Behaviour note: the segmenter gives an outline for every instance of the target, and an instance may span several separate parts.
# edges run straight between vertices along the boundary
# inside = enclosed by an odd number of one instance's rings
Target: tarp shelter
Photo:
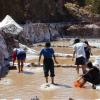
[[[7,15],[2,21],[1,23],[0,21],[0,30],[5,32],[6,33],[16,34],[16,35],[20,33],[23,29],[23,28],[12,19],[11,16]]]

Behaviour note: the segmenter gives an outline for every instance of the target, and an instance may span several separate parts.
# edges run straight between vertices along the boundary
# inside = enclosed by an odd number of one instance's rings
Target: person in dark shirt
[[[86,58],[86,62],[88,62],[90,58],[90,55],[92,55],[91,48],[88,42],[89,41],[84,41],[85,45],[86,44],[88,45],[84,48],[85,50]]]
[[[43,48],[40,52],[39,59],[39,63],[40,65],[41,56],[43,55],[44,56],[43,65],[44,75],[46,79],[46,83],[48,83],[48,82],[49,70],[50,72],[51,80],[52,82],[50,83],[54,84],[54,75],[55,77],[54,68],[54,62],[55,60],[55,63],[59,63],[56,61],[56,57],[55,57],[53,48],[51,48],[51,46],[50,42],[48,42],[45,44],[45,48]],[[54,60],[53,62],[53,59],[51,58],[54,58]]]
[[[92,62],[88,62],[87,65],[87,66],[89,69],[86,74],[83,74],[81,78],[77,80],[76,84],[73,85],[77,85],[74,87],[83,87],[84,86],[86,82],[90,82],[91,83],[93,88],[95,88],[95,84],[96,85],[100,84],[100,70],[96,67],[92,65]]]

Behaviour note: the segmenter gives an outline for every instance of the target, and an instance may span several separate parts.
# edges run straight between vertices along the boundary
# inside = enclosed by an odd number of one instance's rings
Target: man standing
[[[82,42],[80,42],[80,39],[75,39],[74,42],[74,47],[73,45],[74,49],[72,61],[75,57],[76,58],[75,65],[77,65],[76,69],[78,74],[79,74],[79,69],[80,65],[81,65],[83,73],[87,72],[86,71],[86,59],[84,47],[86,46],[86,44]]]
[[[50,42],[46,42],[45,45],[45,46],[40,52],[39,59],[39,63],[40,65],[41,56],[43,55],[44,56],[43,65],[44,74],[46,81],[47,84],[48,82],[49,71],[50,71],[51,83],[54,84],[54,78],[55,74],[54,69],[54,60],[56,64],[57,63],[58,63],[56,60],[56,58],[54,54],[54,50],[55,49],[51,48],[51,43]]]

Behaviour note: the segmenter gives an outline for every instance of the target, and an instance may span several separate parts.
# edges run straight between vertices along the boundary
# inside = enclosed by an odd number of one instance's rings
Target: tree
[[[86,0],[86,5],[91,5],[92,7],[91,11],[94,13],[99,14],[100,14],[100,0]]]
[[[94,0],[93,5],[93,11],[98,14],[100,14],[100,0]]]
[[[87,0],[77,0],[77,2],[80,7],[84,7],[85,5],[85,1]]]

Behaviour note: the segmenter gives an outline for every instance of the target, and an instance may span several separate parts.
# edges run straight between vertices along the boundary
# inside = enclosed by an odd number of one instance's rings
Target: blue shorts
[[[24,52],[19,52],[21,53],[17,54],[17,59],[20,60],[25,60],[26,58],[26,53]]]

